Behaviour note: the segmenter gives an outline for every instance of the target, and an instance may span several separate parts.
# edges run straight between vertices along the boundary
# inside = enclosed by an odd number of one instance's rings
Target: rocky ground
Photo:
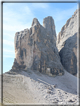
[[[6,73],[3,75],[3,103],[6,104],[17,104],[15,103],[22,104],[52,104],[64,104],[62,105],[68,104],[72,104],[76,105],[78,103],[77,86],[77,77],[74,76],[65,71],[65,74],[63,76],[59,76],[53,77],[43,74],[40,74],[42,73],[35,71],[37,72],[30,71],[31,70],[27,71],[28,72],[23,71],[13,74],[14,73],[10,74]]]

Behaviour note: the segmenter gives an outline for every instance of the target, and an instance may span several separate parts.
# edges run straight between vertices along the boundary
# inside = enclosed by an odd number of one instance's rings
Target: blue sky
[[[66,22],[74,13],[77,8],[78,3],[3,3],[3,73],[10,70],[13,64],[15,56],[14,41],[14,37],[16,32],[20,31],[27,28],[31,28],[30,27],[32,23],[33,18],[37,18],[42,25],[43,23],[43,19],[48,16],[52,16],[54,20],[56,28],[56,33],[58,34],[63,26]]]

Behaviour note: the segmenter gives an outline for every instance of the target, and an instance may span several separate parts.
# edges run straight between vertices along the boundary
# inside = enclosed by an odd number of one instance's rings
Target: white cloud
[[[56,11],[53,11],[53,15],[52,16],[54,19],[56,30],[58,36],[58,33],[62,30],[60,29],[64,26],[62,25],[65,25],[67,20],[70,18],[71,18],[71,17],[74,13],[76,11],[77,5],[72,8],[64,9],[58,8],[58,7],[54,9]],[[51,14],[52,14],[52,13],[51,12]]]
[[[6,54],[2,56],[5,58],[14,58],[14,56],[12,55]]]
[[[3,52],[10,53],[14,54],[14,50],[12,51],[13,50],[3,48]]]
[[[4,48],[3,49],[3,58],[14,58],[15,56],[15,54],[14,49]]]
[[[19,5],[19,9],[17,9],[21,11],[18,11],[14,9],[16,11],[13,11],[13,8],[7,6],[8,5],[3,5],[3,31],[15,31],[13,32],[19,31],[26,28],[30,28],[31,24],[31,19],[35,18],[34,17],[34,16],[31,10],[28,6],[25,6],[21,8],[19,4],[17,5]],[[12,10],[9,9],[11,8]]]
[[[24,10],[26,13],[26,14],[31,15],[33,15],[30,8],[27,6],[26,7],[25,5]]]
[[[19,2],[18,4],[16,3],[10,3],[12,4],[8,3],[4,3],[3,8],[3,58],[13,58],[15,57],[14,44],[14,37],[16,32],[23,30],[26,28],[29,28],[31,25],[30,20],[31,22],[31,20],[34,16],[31,10],[27,5],[23,7],[20,7],[20,6]],[[17,4],[18,6],[18,10],[16,10],[14,9]],[[28,22],[27,20],[28,18]]]
[[[67,19],[67,17],[72,15],[72,13],[73,15],[76,9],[76,5],[75,7],[65,10],[62,10],[58,8],[55,10],[56,12],[54,16],[56,20],[57,21],[61,21],[65,19]]]
[[[2,34],[5,36],[10,39],[14,40],[14,32],[12,35],[12,32],[7,33],[6,31]]]
[[[9,46],[14,47],[14,42],[7,40],[3,39],[3,46],[4,44]]]
[[[24,25],[20,23],[16,22],[18,24],[16,25],[17,24],[13,25],[15,23],[12,23],[12,25],[7,23],[5,24],[4,22],[3,27],[3,31],[6,32],[4,31],[10,31],[11,33],[11,30],[13,34],[14,33],[15,35],[16,31],[20,31],[25,29],[26,28],[30,28],[30,25],[26,24],[28,25]],[[8,32],[8,33],[9,33],[10,32]]]
[[[17,11],[12,11],[15,10],[14,8],[15,3],[10,5],[9,2],[7,5],[3,5],[3,57],[5,58],[9,58],[7,57],[12,58],[14,58],[14,53],[15,55],[14,51],[15,53],[14,48],[14,37],[16,32],[23,30],[26,28],[28,28],[32,25],[30,25],[30,22],[28,22],[25,21],[28,19],[30,19],[31,22],[31,19],[33,16],[31,9],[27,6],[23,7],[23,10],[22,7],[19,7],[19,9],[21,12],[20,14],[20,12],[16,10]],[[12,5],[13,7],[11,7]],[[31,17],[31,18],[28,18],[30,17]]]
[[[5,48],[7,49],[3,48],[3,56],[4,60],[6,58],[14,58],[15,56],[14,49],[9,49]]]

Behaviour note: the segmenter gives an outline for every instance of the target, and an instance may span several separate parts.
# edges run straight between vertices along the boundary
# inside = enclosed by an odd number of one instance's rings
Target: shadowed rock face
[[[15,45],[15,58],[16,64],[17,62],[19,66],[23,67],[23,69],[30,69],[39,71],[43,73],[45,73],[49,75],[62,75],[64,74],[63,67],[61,64],[58,52],[56,45],[56,33],[55,28],[54,21],[52,17],[49,16],[47,17],[43,20],[43,25],[44,26],[40,25],[39,21],[35,18],[33,20],[32,25],[30,29],[26,29],[20,32],[17,32],[15,35],[14,43]],[[15,64],[13,64],[12,70],[15,69]],[[25,67],[26,65],[26,68]]]
[[[62,28],[58,35],[57,40],[57,46],[60,56],[62,64],[67,71],[74,75],[78,74],[77,73],[77,42],[78,28],[78,21],[77,23],[78,15],[78,11],[77,9],[74,13],[74,15],[69,19],[68,20],[64,26]]]
[[[75,75],[77,74],[77,41],[76,43],[77,39],[77,33],[75,33],[75,35],[69,38],[65,41],[65,45],[64,46],[59,53],[60,55],[62,64],[67,71],[72,74]]]

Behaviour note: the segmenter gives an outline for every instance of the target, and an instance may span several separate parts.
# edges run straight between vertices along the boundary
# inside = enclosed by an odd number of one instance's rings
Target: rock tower
[[[47,16],[49,17],[44,18],[43,22],[43,26],[39,23],[38,19],[34,18],[32,22],[32,25],[30,29],[24,29],[23,31],[17,32],[16,32],[14,40],[15,48],[15,57],[14,61],[15,60],[13,65],[11,71],[16,70],[25,70],[30,69],[35,71],[39,71],[43,73],[47,73],[46,74],[55,76],[56,75],[63,75],[64,73],[64,69],[60,61],[60,59],[56,45],[56,34],[54,21],[52,17],[51,16]]]

